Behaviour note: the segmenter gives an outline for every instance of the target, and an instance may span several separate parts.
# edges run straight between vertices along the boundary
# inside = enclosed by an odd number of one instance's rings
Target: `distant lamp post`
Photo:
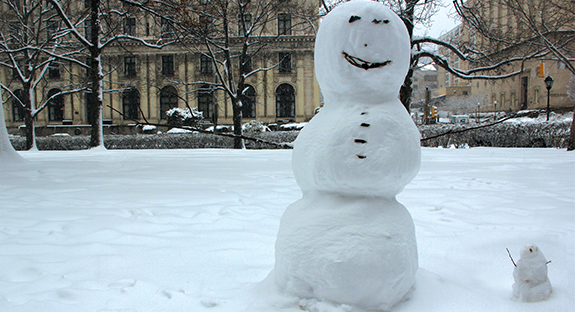
[[[497,101],[494,101],[494,120],[498,119],[497,118]]]
[[[476,122],[479,123],[479,114],[480,108],[480,104],[478,101],[477,106],[477,111],[476,118]]]
[[[550,91],[553,85],[554,80],[549,74],[545,79],[544,81],[548,92],[547,97],[547,121],[549,121],[550,107]]]

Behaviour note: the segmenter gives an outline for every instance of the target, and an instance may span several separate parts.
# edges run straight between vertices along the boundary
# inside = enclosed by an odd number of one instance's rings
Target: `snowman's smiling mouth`
[[[391,63],[393,61],[389,60],[388,60],[384,62],[369,62],[356,57],[350,55],[343,51],[342,52],[342,53],[347,61],[352,65],[356,67],[361,68],[366,70],[375,68],[379,68],[387,65]]]

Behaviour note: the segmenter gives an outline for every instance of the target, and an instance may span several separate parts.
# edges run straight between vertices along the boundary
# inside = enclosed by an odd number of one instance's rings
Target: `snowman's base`
[[[517,282],[513,284],[513,300],[523,302],[537,302],[547,300],[550,296],[552,292],[552,287],[548,279],[544,282],[536,285],[532,285],[527,281],[523,281]]]
[[[393,306],[402,301],[413,286],[418,265],[414,225],[411,216],[404,206],[393,199],[374,197],[361,197],[345,196],[329,193],[306,193],[303,198],[288,207],[282,218],[276,244],[276,261],[274,269],[275,284],[285,293],[299,297],[355,306],[368,310],[388,310]]]

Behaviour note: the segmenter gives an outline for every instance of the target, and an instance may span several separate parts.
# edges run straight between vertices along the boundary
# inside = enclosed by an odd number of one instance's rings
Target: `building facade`
[[[160,49],[153,49],[135,40],[120,40],[106,48],[102,56],[104,79],[103,109],[104,132],[131,133],[138,131],[133,125],[138,121],[159,124],[166,124],[166,111],[172,108],[196,108],[203,113],[205,124],[232,124],[232,111],[231,102],[226,92],[213,86],[218,81],[214,65],[203,45],[189,41],[168,45]],[[248,62],[252,70],[261,69],[246,79],[246,95],[242,109],[244,123],[255,119],[265,123],[300,122],[308,121],[313,117],[315,109],[320,106],[320,89],[315,79],[313,52],[316,24],[309,27],[297,27],[307,21],[295,14],[287,6],[281,6],[269,13],[270,17],[265,26],[265,32],[252,40],[265,41],[265,46]],[[39,134],[55,132],[73,132],[87,134],[91,117],[87,95],[84,91],[55,97],[36,118],[37,130],[42,129]],[[37,103],[53,94],[76,87],[88,78],[86,69],[65,61],[57,61],[45,75],[46,85],[36,92]],[[143,14],[131,7],[132,14],[125,15],[118,23],[125,34],[151,41],[166,37],[168,41],[173,27],[162,18],[149,14]],[[8,100],[4,105],[7,126],[12,134],[24,123],[23,108],[16,101]],[[18,95],[21,91],[11,69],[0,67],[0,80]],[[230,21],[230,40],[241,41],[244,29],[236,23]],[[82,11],[90,1],[79,1],[70,3],[69,9],[71,13]],[[317,13],[318,7],[302,0],[289,2],[289,6],[309,6],[308,11]],[[2,10],[11,10],[4,2]],[[4,102],[9,98],[4,92]],[[233,66],[238,68],[239,62]]]
[[[530,109],[543,109],[547,107],[547,91],[544,80],[548,76],[552,76],[555,81],[550,92],[550,107],[557,111],[572,109],[574,104],[567,94],[567,88],[572,75],[563,62],[549,52],[548,54],[526,60],[518,60],[504,67],[509,71],[523,70],[520,74],[508,78],[492,80],[484,79],[476,79],[468,80],[459,78],[441,68],[437,70],[445,76],[445,87],[434,91],[434,96],[468,95],[479,96],[485,99],[479,106],[481,111],[516,111]],[[447,42],[451,42],[458,46],[465,46],[484,51],[488,51],[487,57],[496,60],[501,60],[511,57],[529,54],[534,47],[542,47],[536,41],[537,37],[528,27],[498,0],[487,1],[466,1],[469,6],[479,5],[483,21],[487,27],[501,38],[508,38],[509,40],[495,41],[475,32],[464,22],[440,38]],[[572,36],[575,29],[575,16],[565,16],[564,26],[558,27],[548,36],[560,36],[553,38],[556,42],[560,42],[563,35]],[[461,61],[454,53],[442,47],[439,52],[448,59],[452,67],[468,71],[472,66],[469,62]],[[543,1],[537,0],[529,0],[533,8],[544,5]],[[511,47],[505,45],[505,41],[517,43]],[[541,9],[543,15],[553,13]],[[572,60],[575,55],[568,55]],[[563,0],[552,0],[555,2]]]

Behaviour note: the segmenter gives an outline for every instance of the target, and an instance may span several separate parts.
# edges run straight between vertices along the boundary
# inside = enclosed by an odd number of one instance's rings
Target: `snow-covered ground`
[[[123,312],[188,311],[301,311],[300,306],[311,311],[350,311],[349,307],[319,304],[276,294],[273,285],[264,280],[274,266],[274,245],[280,217],[287,206],[301,196],[291,170],[291,150],[203,150],[104,150],[20,153],[27,161],[24,165],[0,163],[0,311],[12,312],[113,311]],[[499,149],[495,148],[445,149],[423,148],[421,172],[397,198],[413,215],[418,240],[420,268],[417,277],[417,288],[410,299],[393,308],[395,312],[504,311],[573,311],[575,307],[575,153],[555,149]],[[549,275],[554,291],[547,302],[525,303],[512,301],[513,265],[507,253],[507,247],[517,261],[522,246],[536,243],[549,261]]]

